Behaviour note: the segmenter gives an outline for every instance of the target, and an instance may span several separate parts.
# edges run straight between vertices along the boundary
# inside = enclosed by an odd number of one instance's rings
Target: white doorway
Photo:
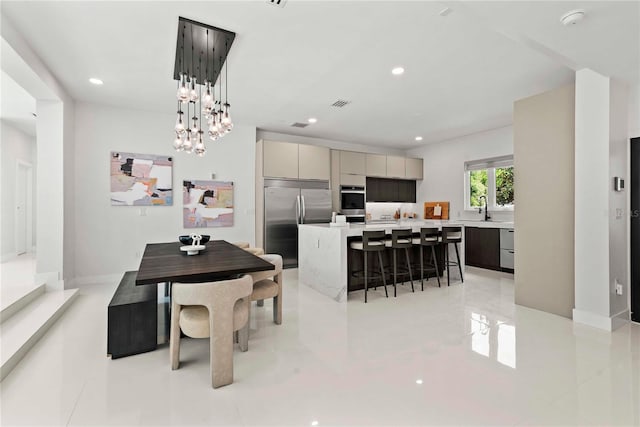
[[[31,164],[18,160],[16,170],[16,197],[14,214],[15,216],[15,243],[16,255],[20,255],[31,251],[33,244],[33,168]]]

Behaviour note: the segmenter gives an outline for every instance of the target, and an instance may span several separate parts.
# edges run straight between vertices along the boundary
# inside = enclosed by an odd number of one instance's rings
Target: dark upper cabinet
[[[366,182],[366,202],[403,202],[416,203],[416,182],[412,180],[405,180],[367,177]]]

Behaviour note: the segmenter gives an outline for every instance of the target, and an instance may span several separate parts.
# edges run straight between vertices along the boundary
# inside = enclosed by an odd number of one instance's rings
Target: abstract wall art
[[[233,182],[228,182],[201,180],[192,180],[190,181],[183,181],[183,224],[184,228],[228,227],[233,226],[233,195],[234,189]]]
[[[172,157],[157,155],[137,154],[122,152],[111,152],[111,163],[110,167],[111,183],[111,205],[116,206],[169,206],[173,204],[172,178],[172,171],[173,161]]]

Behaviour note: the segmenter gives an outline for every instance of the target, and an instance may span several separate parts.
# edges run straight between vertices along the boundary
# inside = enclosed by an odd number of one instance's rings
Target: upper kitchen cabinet
[[[405,162],[406,178],[410,179],[423,180],[423,159],[406,158]]]
[[[330,180],[330,169],[331,165],[329,148],[292,143],[273,141],[263,141],[263,176],[273,178],[307,179]]]
[[[294,144],[290,143],[273,141],[264,141],[263,152],[263,174],[265,177],[282,178],[290,178],[297,179],[299,166],[298,155],[298,144]]]
[[[330,157],[330,148],[309,145],[299,144],[298,149],[299,179],[305,179],[330,180],[331,176],[330,171],[331,162]]]
[[[352,152],[348,151],[340,151],[340,168],[341,174],[366,175],[366,157],[365,153]]]
[[[373,177],[386,177],[387,167],[387,156],[383,155],[373,154],[366,154],[366,175]]]
[[[406,178],[405,163],[405,157],[386,156],[386,177],[402,178]]]

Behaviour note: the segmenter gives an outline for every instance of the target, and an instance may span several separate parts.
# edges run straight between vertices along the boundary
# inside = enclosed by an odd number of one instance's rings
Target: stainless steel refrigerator
[[[298,267],[298,224],[327,223],[331,221],[332,207],[331,194],[328,181],[274,180],[265,180],[264,195],[265,253],[282,254],[284,267]]]

